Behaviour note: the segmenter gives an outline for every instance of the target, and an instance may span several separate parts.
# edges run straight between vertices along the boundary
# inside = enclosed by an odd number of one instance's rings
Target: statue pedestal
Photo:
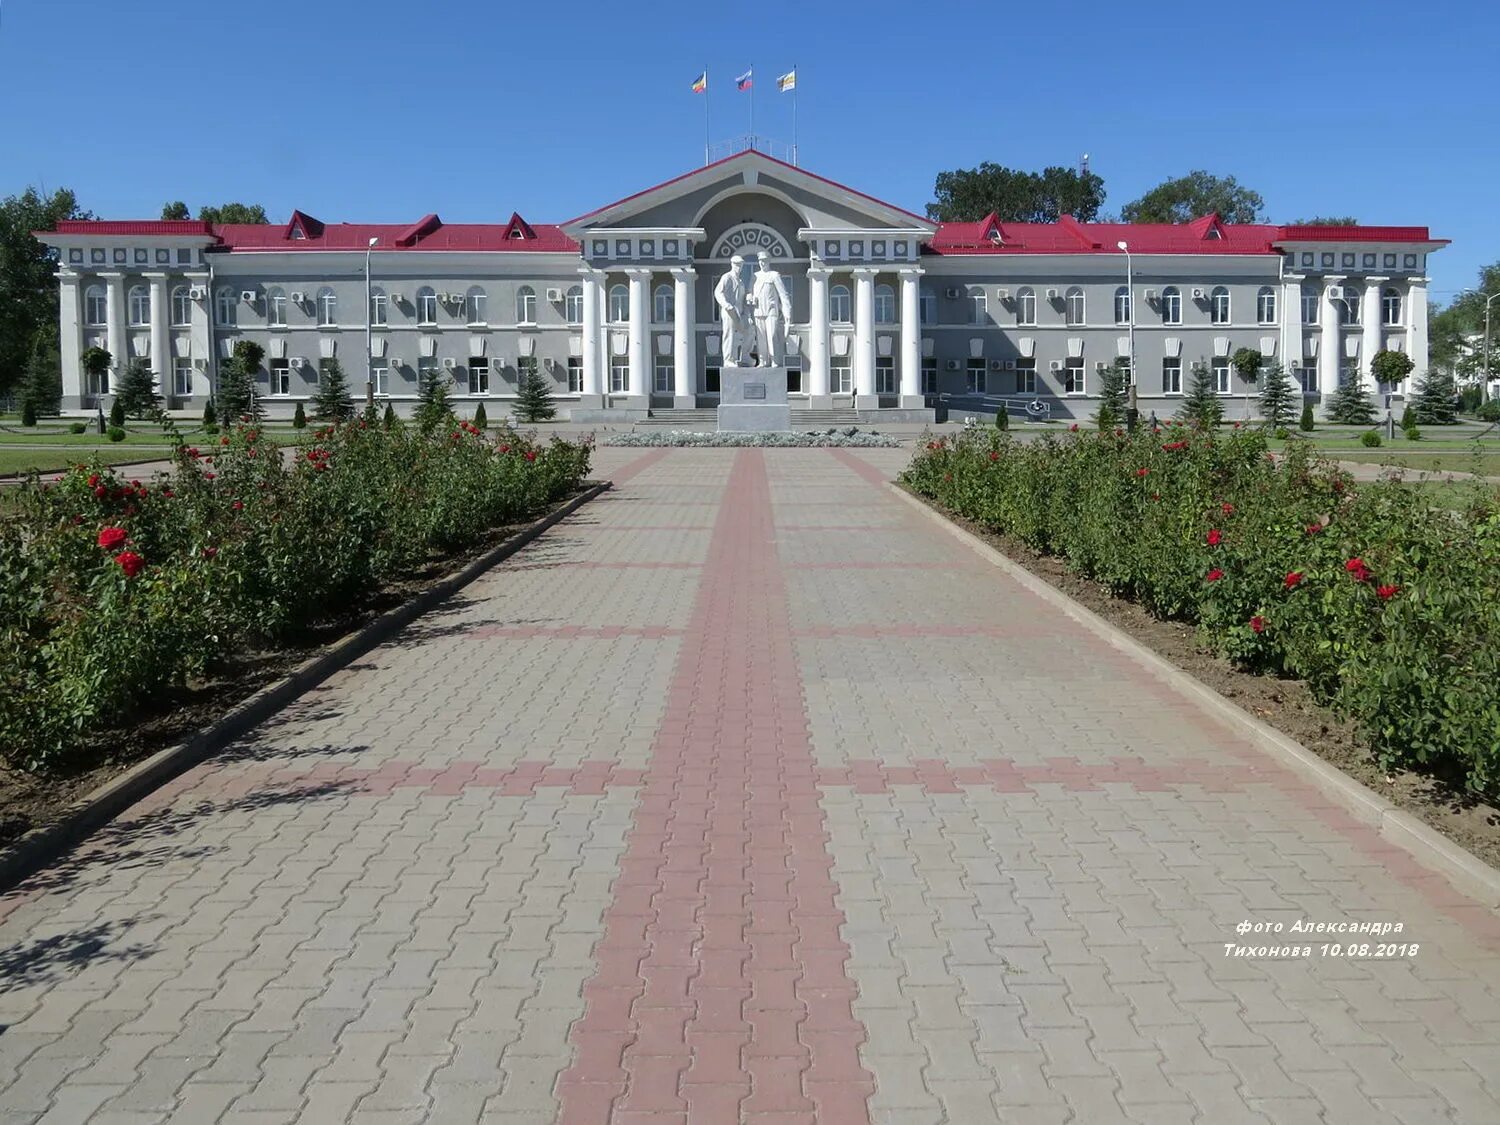
[[[785,367],[726,367],[720,371],[721,394],[717,414],[717,429],[721,432],[790,432],[790,413],[787,395],[787,371]]]

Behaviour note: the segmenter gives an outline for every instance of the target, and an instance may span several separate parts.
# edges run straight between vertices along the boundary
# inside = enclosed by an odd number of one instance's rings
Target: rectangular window
[[[583,394],[583,358],[576,356],[571,356],[567,358],[568,394]]]
[[[517,359],[515,367],[516,371],[516,384],[517,388],[525,385],[540,369],[540,360],[534,356],[522,356]]]
[[[718,365],[710,364],[705,366],[704,373],[704,394],[719,394],[721,390],[721,371]]]
[[[1230,371],[1230,363],[1228,357],[1215,357],[1212,361],[1212,369],[1216,393],[1226,395],[1231,392]]]
[[[270,382],[270,393],[274,395],[290,395],[290,369],[289,360],[281,358],[269,360]]]
[[[419,392],[433,380],[443,378],[437,357],[422,357],[417,360],[418,391]]]
[[[971,293],[969,297],[970,305],[970,323],[974,325],[984,325],[989,323],[987,308],[987,296],[982,293]]]
[[[468,323],[473,324],[487,324],[487,295],[484,291],[476,289],[467,294],[466,303]]]
[[[983,394],[987,392],[987,362],[981,357],[979,358],[971,358],[967,361],[966,376],[966,391],[971,394]]]
[[[1315,366],[1305,365],[1297,369],[1296,375],[1299,384],[1304,394],[1316,392],[1317,386],[1317,371]]]
[[[1016,373],[1017,393],[1024,394],[1037,394],[1037,368],[1035,358],[1023,358],[1016,361]]]
[[[85,394],[96,397],[109,394],[109,381],[107,371],[98,373],[85,373]]]
[[[387,396],[389,392],[389,367],[383,364],[378,366],[371,366],[371,376],[374,392],[377,396]]]
[[[331,359],[320,359],[318,362],[318,385],[321,389],[325,384],[327,375],[330,369],[330,365],[338,361]]]
[[[1162,389],[1164,394],[1173,395],[1182,395],[1182,362],[1180,357],[1169,357],[1163,359],[1162,372]]]
[[[888,356],[877,356],[875,363],[875,391],[877,395],[893,395],[897,394],[895,363],[894,357]]]
[[[489,381],[490,369],[488,359],[482,355],[468,359],[468,393],[472,395],[489,395]]]
[[[629,362],[627,357],[619,356],[612,356],[610,366],[610,393],[617,394],[629,393]]]
[[[1065,363],[1064,377],[1065,393],[1069,395],[1086,395],[1086,375],[1083,357],[1069,357]]]
[[[803,393],[803,360],[801,356],[786,357],[787,379],[788,394]]]
[[[1320,296],[1315,292],[1303,291],[1301,296],[1302,320],[1304,324],[1314,325],[1320,322]]]
[[[830,392],[834,394],[848,394],[852,392],[852,358],[848,355],[840,357],[836,356],[830,359]]]
[[[657,356],[654,365],[654,393],[672,395],[674,388],[674,358],[670,356]]]
[[[388,322],[388,299],[386,294],[382,292],[374,292],[371,296],[370,318],[372,326],[386,326]]]
[[[192,395],[193,372],[194,368],[190,359],[179,358],[174,361],[173,374],[173,391],[175,396],[179,398],[188,397]]]
[[[936,395],[938,391],[938,360],[934,357],[923,357],[921,363],[921,390],[924,395]]]
[[[919,320],[922,325],[931,325],[937,323],[937,299],[935,293],[925,292],[919,295]]]

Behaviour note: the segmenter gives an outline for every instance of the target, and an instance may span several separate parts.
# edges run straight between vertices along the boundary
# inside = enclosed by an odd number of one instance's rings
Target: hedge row
[[[909,487],[969,519],[1069,561],[1071,566],[1162,616],[1195,622],[1212,648],[1250,669],[1302,677],[1320,699],[1357,721],[1384,766],[1425,766],[1489,795],[1500,789],[1500,509],[1495,491],[1474,487],[1462,513],[1433,502],[1421,488],[1390,481],[1356,486],[1348,475],[1297,444],[1277,463],[1258,430],[1217,437],[1173,426],[1163,431],[1077,433],[1022,443],[990,431],[927,444],[902,476]]]
[[[496,440],[466,422],[432,435],[398,425],[389,429],[361,421],[320,431],[290,462],[253,427],[240,426],[203,449],[180,444],[171,476],[148,484],[123,480],[108,468],[78,466],[56,485],[27,485],[13,516],[0,523],[0,744],[8,761],[31,766],[66,757],[83,732],[124,719],[161,689],[195,678],[237,650],[276,644],[366,598],[378,584],[414,569],[434,556],[476,543],[495,527],[531,518],[581,484],[591,461],[589,445],[555,441],[543,448],[507,429]]]

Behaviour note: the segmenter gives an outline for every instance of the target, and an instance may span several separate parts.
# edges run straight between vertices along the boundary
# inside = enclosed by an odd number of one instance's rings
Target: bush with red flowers
[[[238,426],[215,447],[211,471],[198,449],[179,444],[173,478],[155,483],[119,479],[108,467],[79,466],[53,487],[23,486],[14,515],[0,522],[0,754],[12,763],[35,766],[64,757],[82,733],[128,719],[141,702],[201,675],[239,649],[282,643],[367,596],[378,585],[488,537],[494,529],[527,520],[579,487],[590,466],[590,444],[555,440],[544,446],[513,430],[502,433],[503,451],[472,423],[461,423],[457,434],[425,437],[414,427],[325,426],[293,460],[254,454],[264,442],[255,426]]]
[[[1458,514],[1423,491],[1391,480],[1361,485],[1303,445],[1290,446],[1280,461],[1268,458],[1264,435],[1249,429],[1164,442],[1151,434],[1049,437],[1024,442],[993,431],[970,431],[942,445],[919,450],[901,479],[910,489],[983,526],[1018,539],[1035,550],[1064,557],[1074,568],[1163,617],[1195,622],[1208,644],[1246,668],[1301,677],[1321,700],[1356,720],[1384,766],[1428,764],[1461,775],[1473,790],[1500,793],[1500,611],[1500,494],[1482,485],[1470,485]]]

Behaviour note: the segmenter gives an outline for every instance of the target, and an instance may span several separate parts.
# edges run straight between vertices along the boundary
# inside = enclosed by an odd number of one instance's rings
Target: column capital
[[[671,267],[670,271],[674,278],[683,279],[691,278],[696,276],[696,270],[692,265],[686,266],[675,266]]]
[[[1424,287],[1431,281],[1430,277],[1411,277],[1407,279],[1408,285],[1414,287]]]
[[[1367,282],[1376,284],[1385,282],[1390,280],[1389,275],[1367,275],[1364,280]]]
[[[577,271],[580,276],[593,280],[597,280],[603,276],[604,271],[586,263],[579,266]]]
[[[623,272],[630,278],[634,280],[639,279],[648,279],[653,271],[650,267],[635,265],[624,267]]]
[[[827,279],[833,272],[831,268],[819,262],[818,264],[810,264],[806,269],[806,276],[810,278]]]
[[[879,271],[877,267],[869,266],[860,266],[852,268],[851,272],[856,279],[872,279]]]
[[[169,276],[168,272],[162,271],[146,271],[140,275],[153,282],[165,283]]]
[[[925,275],[925,270],[918,266],[902,266],[897,271],[899,276],[904,279],[909,278],[917,278]]]
[[[97,274],[99,278],[110,281],[124,281],[125,273],[121,271],[102,271]]]

